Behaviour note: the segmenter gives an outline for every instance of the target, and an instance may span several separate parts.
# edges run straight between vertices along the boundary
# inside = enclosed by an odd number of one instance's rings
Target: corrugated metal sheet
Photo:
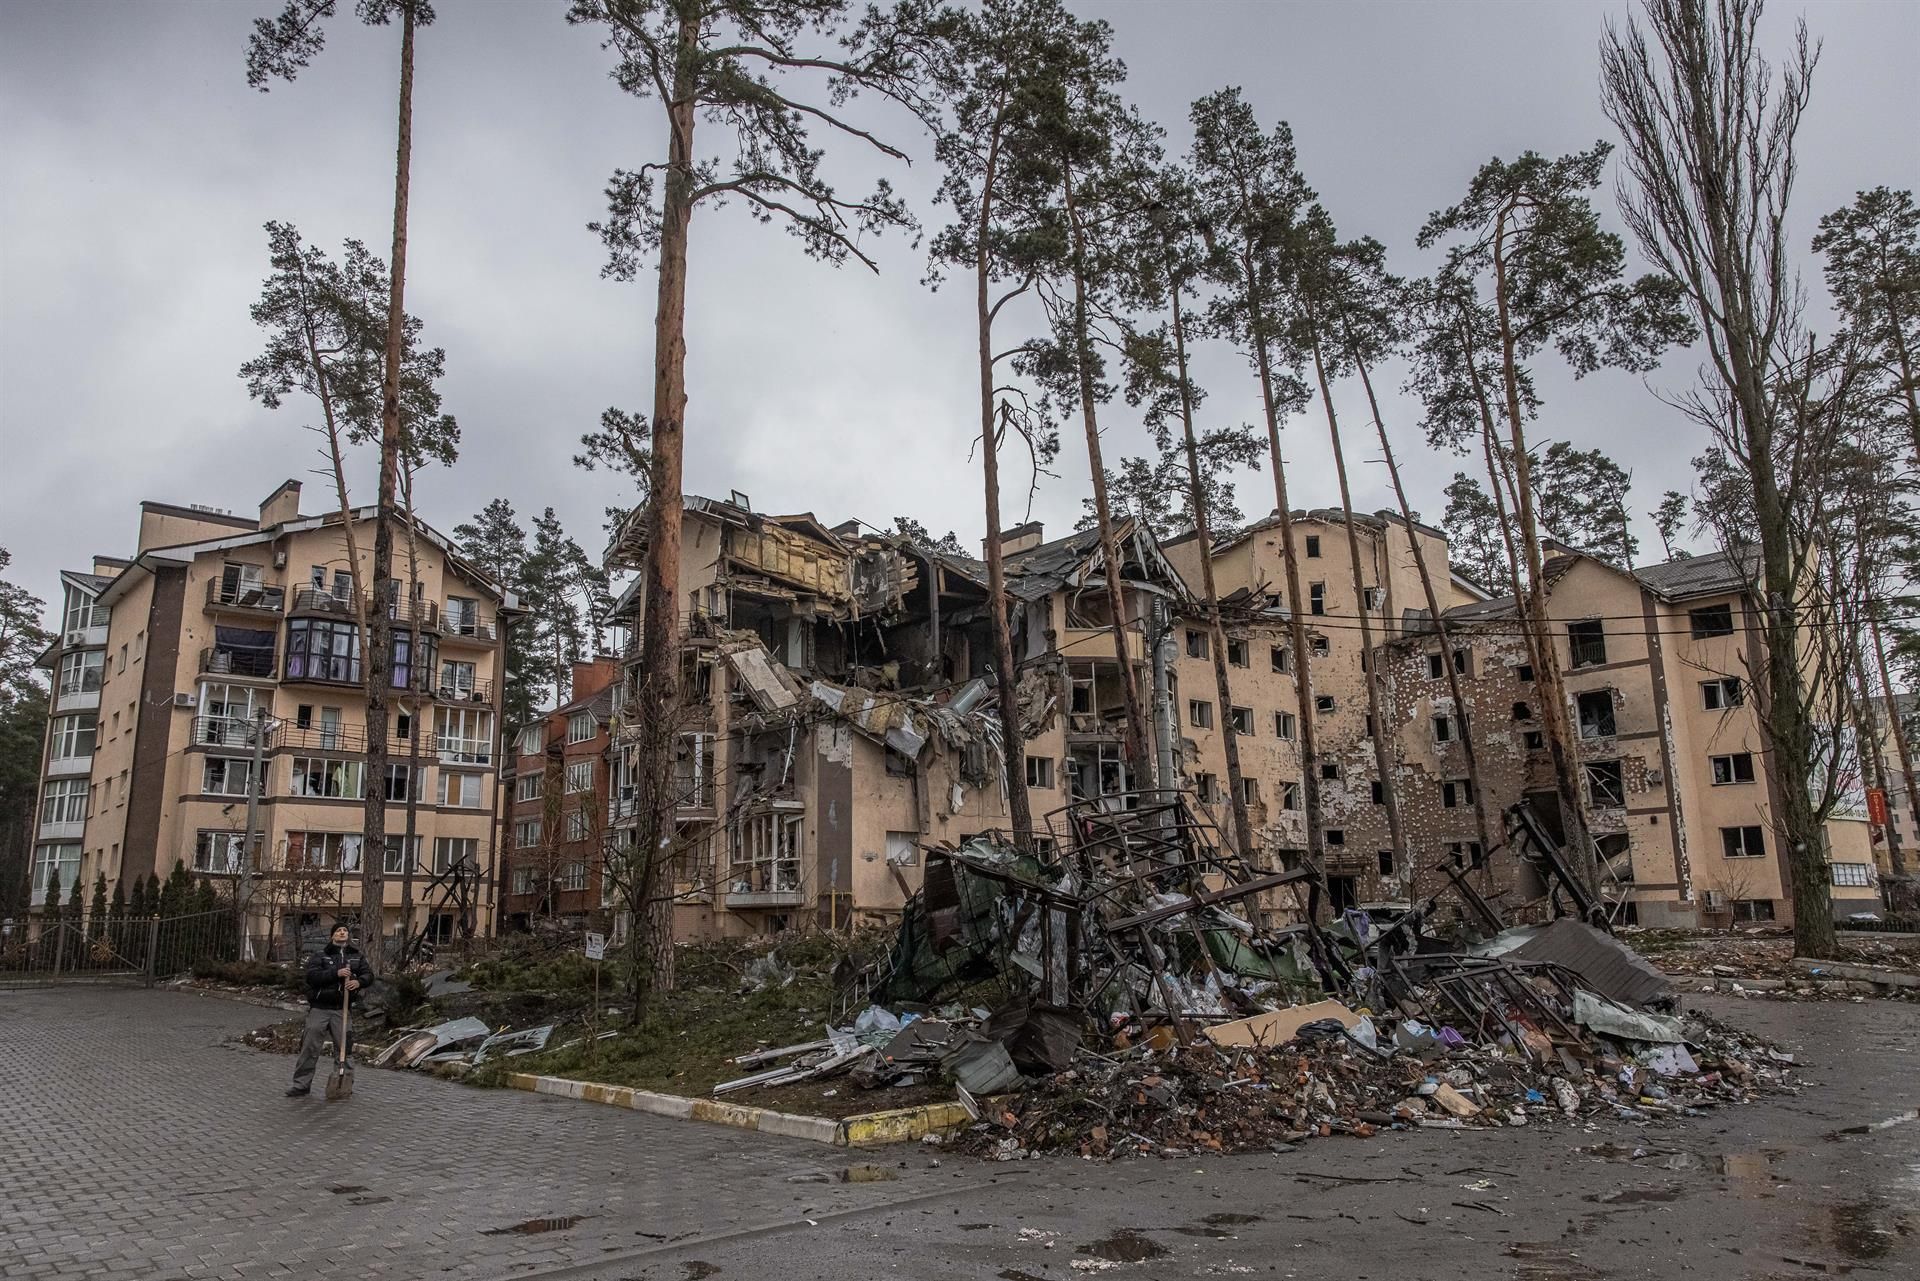
[[[1535,931],[1530,938],[1506,954],[1512,959],[1557,964],[1581,976],[1597,991],[1615,1001],[1635,1007],[1664,1004],[1676,996],[1672,981],[1654,966],[1615,937],[1573,918],[1561,918]]]

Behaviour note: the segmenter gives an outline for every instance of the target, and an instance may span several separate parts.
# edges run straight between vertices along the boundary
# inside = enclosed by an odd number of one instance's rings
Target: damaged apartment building
[[[892,917],[919,887],[922,845],[954,844],[1009,822],[1003,777],[1024,786],[1042,847],[1056,840],[1069,801],[1105,798],[1129,806],[1133,789],[1182,786],[1221,830],[1231,830],[1224,735],[1235,734],[1258,863],[1278,867],[1306,845],[1298,695],[1280,521],[1272,516],[1220,540],[1212,552],[1223,611],[1231,699],[1219,706],[1194,539],[1161,540],[1129,519],[1118,523],[1124,643],[1115,645],[1100,540],[1092,529],[1049,541],[1037,522],[1002,532],[1024,741],[1008,764],[995,710],[985,564],[851,521],[831,528],[810,514],[764,515],[740,496],[686,499],[680,564],[683,712],[676,755],[678,931],[688,937]],[[1536,861],[1506,835],[1506,811],[1525,802],[1555,828],[1552,781],[1515,608],[1450,571],[1444,533],[1388,512],[1355,516],[1358,591],[1342,512],[1312,509],[1291,516],[1310,678],[1328,902],[1338,908],[1408,903],[1465,882],[1503,914],[1540,914],[1549,885]],[[1551,609],[1569,688],[1592,830],[1606,859],[1610,914],[1653,924],[1787,918],[1791,908],[1757,721],[1736,692],[1756,640],[1742,577],[1725,558],[1701,557],[1625,574],[1583,556],[1551,561]],[[1831,824],[1836,910],[1854,910],[1875,880],[1866,825],[1844,816]],[[614,845],[635,839],[634,742],[620,732],[623,690],[614,691],[608,820]],[[1482,840],[1444,665],[1457,664],[1475,735],[1491,841]],[[1150,760],[1126,761],[1123,680],[1130,671],[1149,723]],[[1377,663],[1390,778],[1380,778],[1366,683]],[[1413,547],[1417,542],[1457,652],[1441,655]],[[614,539],[610,568],[639,567],[644,527],[634,519]],[[1389,785],[1400,805],[1405,848],[1394,847],[1383,802]],[[643,604],[635,587],[620,603],[621,623],[633,628]]]

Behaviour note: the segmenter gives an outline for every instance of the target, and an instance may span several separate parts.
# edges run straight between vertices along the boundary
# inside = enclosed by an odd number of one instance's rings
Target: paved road
[[[363,1071],[347,1105],[279,1098],[288,1060],[221,1045],[263,1011],[170,992],[0,992],[0,1275],[7,1277],[414,1277],[685,1281],[701,1278],[997,1278],[1001,1281],[1255,1275],[1298,1278],[1565,1281],[1628,1277],[1793,1278],[1920,1275],[1920,1083],[1909,1062],[1920,1043],[1920,1005],[1711,1002],[1711,1007],[1796,1047],[1818,1081],[1807,1093],[1681,1125],[1401,1135],[1308,1144],[1292,1155],[1096,1165],[1066,1158],[992,1166],[893,1148],[896,1182],[822,1183],[855,1158],[828,1148],[510,1092],[478,1092],[416,1076]],[[572,1228],[531,1235],[494,1232],[531,1218],[584,1215]]]

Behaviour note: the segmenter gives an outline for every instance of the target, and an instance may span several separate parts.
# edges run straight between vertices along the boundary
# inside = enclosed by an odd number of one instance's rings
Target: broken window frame
[[[1315,695],[1315,714],[1333,714],[1338,707],[1334,696],[1329,694]]]
[[[1276,738],[1291,742],[1297,738],[1297,716],[1293,713],[1282,710],[1276,710],[1274,714],[1275,719],[1274,723]]]
[[[1250,668],[1249,644],[1245,639],[1228,637],[1226,641],[1227,661],[1230,666],[1241,668]]]
[[[1055,763],[1052,757],[1027,754],[1025,760],[1026,786],[1031,789],[1055,790],[1056,785]]]
[[[1589,806],[1594,809],[1625,809],[1626,791],[1623,763],[1619,758],[1583,762],[1583,775],[1586,783]]]
[[[1590,741],[1617,737],[1618,729],[1613,688],[1607,687],[1602,689],[1578,692],[1575,697],[1577,732],[1580,739]]]
[[[1210,701],[1191,698],[1188,702],[1188,722],[1191,727],[1199,729],[1214,729],[1213,705]]]
[[[1606,641],[1603,622],[1597,618],[1567,623],[1569,646],[1569,669],[1603,665],[1607,662]]]
[[[1185,653],[1188,658],[1202,660],[1210,658],[1209,635],[1205,630],[1188,627],[1185,631]]]
[[[1309,583],[1309,614],[1317,616],[1323,616],[1327,613],[1326,606],[1326,584],[1322,582]]]
[[[1722,842],[1722,856],[1729,859],[1742,858],[1764,858],[1766,854],[1765,831],[1762,825],[1721,826],[1720,831]]]
[[[1228,724],[1236,735],[1251,737],[1254,733],[1254,712],[1251,707],[1239,706],[1231,706],[1229,710]]]
[[[1290,674],[1293,669],[1291,652],[1290,647],[1283,645],[1275,645],[1270,647],[1270,657],[1274,673]]]

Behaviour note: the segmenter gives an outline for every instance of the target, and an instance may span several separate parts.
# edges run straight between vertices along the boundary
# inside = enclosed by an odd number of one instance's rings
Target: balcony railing
[[[282,721],[275,730],[271,741],[273,746],[305,750],[357,753],[366,751],[366,736],[362,728],[326,724],[302,726]],[[390,760],[398,761],[406,755],[406,739],[389,739]]]
[[[477,644],[491,645],[499,638],[496,619],[466,612],[456,613],[449,612],[443,616],[441,633],[444,638],[457,641],[465,640]]]
[[[440,701],[453,703],[490,704],[492,699],[493,682],[487,678],[453,682],[429,681],[425,691]]]
[[[232,583],[217,578],[208,580],[206,606],[210,609],[262,612],[280,614],[285,608],[285,590],[281,587],[246,582]]]
[[[206,715],[193,718],[191,742],[195,745],[251,749],[253,742],[253,721],[247,717],[215,715]],[[270,730],[269,745],[274,740]]]
[[[266,678],[272,678],[276,672],[275,654],[271,651],[255,650],[236,650],[211,647],[201,650],[199,671],[204,674],[231,675]]]
[[[442,763],[491,765],[494,747],[490,739],[463,738],[443,735],[436,739],[436,751]]]
[[[329,615],[341,617],[355,617],[357,613],[355,601],[351,593],[337,594],[309,587],[295,590],[292,602],[291,612]]]

